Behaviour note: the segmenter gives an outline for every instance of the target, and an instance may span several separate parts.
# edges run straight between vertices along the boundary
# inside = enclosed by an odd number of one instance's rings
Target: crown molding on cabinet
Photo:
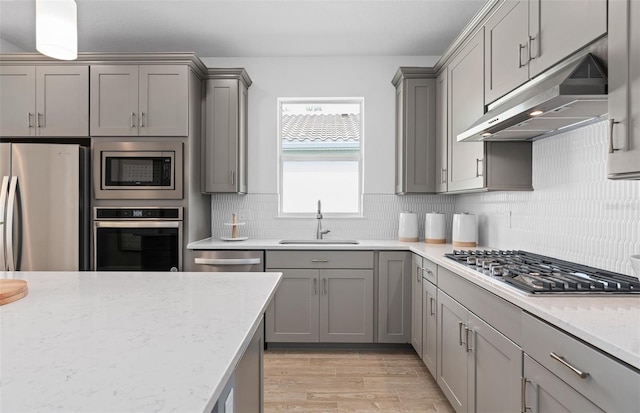
[[[233,79],[242,81],[247,88],[252,85],[252,81],[248,74],[244,68],[208,68],[207,72],[208,74],[207,79]]]
[[[432,78],[436,78],[436,72],[434,68],[428,67],[400,67],[397,71],[392,80],[392,84],[396,87],[404,79],[417,79]]]
[[[207,67],[196,54],[189,52],[163,53],[100,53],[84,52],[78,54],[78,59],[71,61],[64,61],[50,58],[38,53],[28,53],[0,54],[0,64],[5,65],[21,65],[25,64],[52,65],[98,64],[111,63],[139,65],[142,64],[172,64],[189,65],[196,74],[201,78],[207,77]]]

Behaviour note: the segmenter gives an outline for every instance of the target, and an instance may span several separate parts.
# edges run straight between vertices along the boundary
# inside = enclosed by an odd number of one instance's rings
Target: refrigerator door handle
[[[17,271],[16,264],[14,260],[13,230],[14,213],[16,202],[16,194],[18,190],[18,176],[13,176],[10,183],[7,210],[7,222],[5,223],[6,231],[6,258],[8,269],[8,271]]]
[[[9,175],[2,178],[2,182],[0,186],[0,222],[4,221],[5,215],[6,205],[7,199],[7,195],[10,179]],[[5,228],[6,223],[0,226],[0,271],[7,271],[7,264],[5,258]]]

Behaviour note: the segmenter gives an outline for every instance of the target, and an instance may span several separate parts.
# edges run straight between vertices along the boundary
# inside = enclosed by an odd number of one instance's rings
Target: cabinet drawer
[[[526,353],[605,411],[630,412],[640,411],[640,396],[637,391],[640,386],[640,372],[624,365],[577,339],[550,325],[528,314],[523,313],[522,320],[522,348]],[[560,361],[554,358],[554,356],[562,357],[566,363],[578,370],[589,375],[583,378]]]
[[[422,270],[422,276],[433,284],[437,286],[437,264],[434,263],[425,258],[424,257],[423,261]]]
[[[372,251],[268,251],[266,255],[266,264],[267,268],[324,268],[347,269],[353,268],[362,269],[372,269],[374,264],[374,255]]]

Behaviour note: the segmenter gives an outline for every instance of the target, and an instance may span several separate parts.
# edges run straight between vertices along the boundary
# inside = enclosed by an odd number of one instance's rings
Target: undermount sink
[[[279,244],[350,244],[352,245],[359,244],[359,241],[355,240],[328,239],[310,239],[306,240],[283,240],[279,241]]]

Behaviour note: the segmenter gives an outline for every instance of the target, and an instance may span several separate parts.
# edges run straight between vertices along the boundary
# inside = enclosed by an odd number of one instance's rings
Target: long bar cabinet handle
[[[550,355],[551,358],[557,361],[577,375],[581,378],[584,379],[589,376],[589,372],[584,372],[571,365],[571,364],[566,361],[564,357],[559,355],[554,352],[551,352]]]
[[[521,377],[521,407],[520,412],[522,413],[526,413],[530,408],[526,406],[526,385],[528,381],[525,377]]]
[[[133,113],[132,111],[130,114],[130,126],[131,128],[135,127],[134,121],[135,115],[134,111]]]
[[[314,278],[313,281],[313,295],[317,295],[317,278]]]
[[[462,338],[462,332],[464,324],[460,321],[458,322],[459,326],[459,345],[462,346],[464,344]]]
[[[430,298],[430,314],[431,316],[435,315],[434,306],[434,304],[433,306],[435,300],[431,297]]]
[[[28,128],[33,128],[33,123],[32,118],[33,120],[33,114],[30,112],[28,112]]]
[[[328,259],[311,259],[311,262],[314,263],[324,263],[328,262]]]
[[[145,113],[143,112],[141,112],[140,119],[140,127],[143,128],[144,126],[144,121]]]
[[[472,350],[470,346],[469,334],[471,330],[471,329],[466,326],[465,327],[465,348],[466,352],[471,352]]]
[[[527,63],[528,62],[523,63],[522,60],[522,50],[526,48],[528,46],[525,44],[518,44],[519,63],[518,69],[524,67]]]
[[[616,120],[612,118],[610,119],[609,120],[609,134],[608,138],[609,144],[609,149],[608,153],[611,154],[620,149],[614,148],[613,137],[614,125],[621,123],[618,121],[614,121]]]
[[[535,55],[532,54],[532,42],[536,40],[536,36],[533,36],[529,35],[528,37],[528,41],[529,61],[533,60],[538,57],[537,54]]]
[[[446,174],[447,170],[444,168],[442,168],[441,171],[441,183],[446,183]]]
[[[479,164],[483,162],[483,159],[477,158],[476,161],[476,177],[478,177],[483,176],[483,172],[480,172]]]

